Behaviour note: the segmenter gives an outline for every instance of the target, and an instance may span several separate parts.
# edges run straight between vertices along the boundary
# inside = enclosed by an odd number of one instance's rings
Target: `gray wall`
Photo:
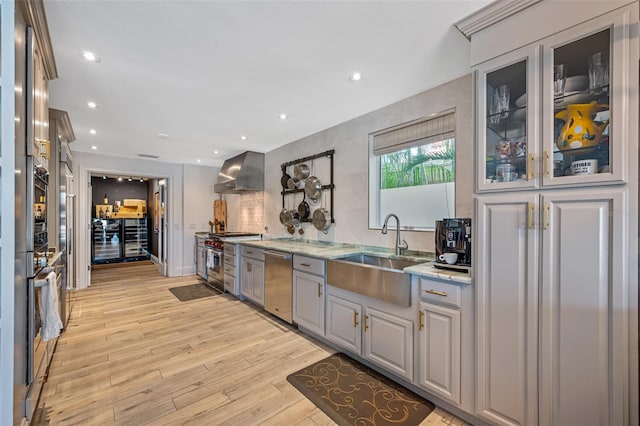
[[[368,229],[368,164],[369,134],[376,131],[453,108],[456,110],[456,217],[471,217],[473,180],[472,147],[472,83],[471,74],[341,124],[293,142],[266,154],[265,173],[264,215],[269,237],[290,237],[279,221],[282,200],[280,193],[281,163],[335,148],[335,163],[334,182],[336,186],[334,213],[336,224],[330,228],[328,234],[319,233],[311,224],[304,224],[304,238],[394,247],[395,231],[383,236],[379,230]],[[408,241],[410,249],[428,251],[434,250],[433,232],[403,231],[402,236]],[[318,160],[317,168],[323,167]]]
[[[120,182],[115,178],[102,179],[102,177],[91,177],[92,191],[92,206],[103,204],[104,195],[107,194],[109,204],[112,205],[117,201],[122,201],[125,199],[139,199],[147,201],[148,181],[141,182],[137,179],[130,182],[126,179]],[[95,208],[92,210],[95,212]]]

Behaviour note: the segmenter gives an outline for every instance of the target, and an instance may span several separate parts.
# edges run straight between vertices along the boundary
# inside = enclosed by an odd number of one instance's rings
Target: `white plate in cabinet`
[[[324,301],[325,287],[325,278],[295,270],[293,272],[293,321],[303,328],[324,337],[325,313],[325,305]]]
[[[293,259],[293,267],[294,269],[306,272],[317,275],[324,276],[325,274],[325,260],[310,257],[302,256],[294,254]]]
[[[461,290],[460,285],[456,284],[433,280],[432,279],[420,278],[420,294],[422,299],[426,301],[430,301],[441,304],[452,306],[459,308],[461,305]]]
[[[419,325],[418,324],[420,338],[419,357],[420,368],[419,377],[419,385],[433,393],[457,405],[461,403],[461,314],[459,310],[440,306],[429,303],[420,302]]]

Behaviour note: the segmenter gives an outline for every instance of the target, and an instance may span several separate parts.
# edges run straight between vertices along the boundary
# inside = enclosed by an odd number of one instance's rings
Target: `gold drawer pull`
[[[320,298],[322,295],[322,283],[318,283],[318,297]]]
[[[355,329],[358,325],[357,318],[358,314],[355,310],[354,312],[353,319],[353,326]]]
[[[544,230],[550,229],[549,228],[549,213],[550,208],[549,203],[544,203]]]
[[[368,317],[368,315],[365,315],[364,318],[364,331],[367,331],[368,327],[367,323]]]
[[[420,310],[419,313],[419,331],[420,331],[424,328],[423,319],[424,315],[424,311]]]
[[[528,228],[530,229],[534,229],[534,215],[535,207],[534,203],[527,203],[529,204],[528,215]]]
[[[535,163],[534,154],[530,153],[532,154],[529,154],[529,162],[528,166],[529,168],[528,175],[528,179],[533,179],[534,175],[534,165]]]
[[[544,159],[543,163],[544,173],[544,177],[548,177],[550,176],[549,171],[549,154],[547,150],[544,150]]]
[[[300,263],[300,265],[305,267],[309,267],[312,266],[308,263]]]
[[[447,297],[447,294],[448,293],[430,289],[432,290],[425,290],[426,293],[430,293],[431,294],[440,296],[445,297]]]

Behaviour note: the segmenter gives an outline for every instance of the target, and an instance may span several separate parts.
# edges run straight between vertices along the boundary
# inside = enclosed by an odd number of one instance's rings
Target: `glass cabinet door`
[[[526,188],[535,185],[536,131],[532,123],[532,112],[536,110],[538,96],[534,95],[537,85],[534,79],[536,58],[535,51],[525,49],[486,63],[477,68],[477,132],[479,147],[477,174],[478,190],[492,190]]]
[[[602,182],[625,181],[627,172],[623,165],[628,151],[628,127],[638,123],[628,123],[629,107],[629,65],[630,49],[628,41],[629,24],[623,13],[606,15],[558,34],[549,40],[545,49],[543,74],[544,100],[543,106],[544,134],[543,140],[544,146],[542,162],[543,172],[542,186],[561,185],[587,185]]]

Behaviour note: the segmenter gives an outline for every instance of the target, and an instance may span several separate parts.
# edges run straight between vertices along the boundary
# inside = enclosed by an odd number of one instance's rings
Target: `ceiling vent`
[[[158,159],[159,157],[158,155],[146,154],[138,154],[139,157],[149,158]]]

